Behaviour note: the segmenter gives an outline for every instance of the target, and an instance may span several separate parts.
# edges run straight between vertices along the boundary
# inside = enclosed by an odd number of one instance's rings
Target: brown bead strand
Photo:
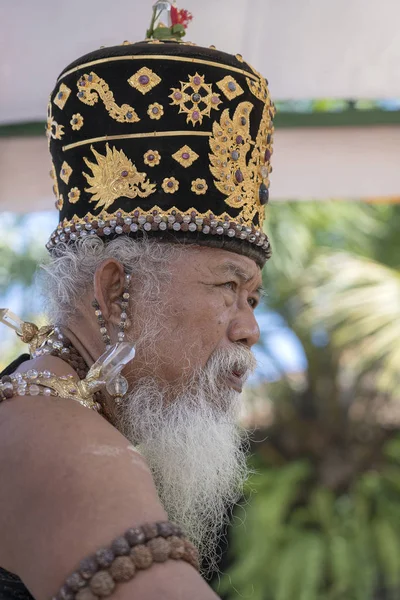
[[[127,530],[124,535],[115,539],[109,548],[102,548],[93,555],[81,561],[77,571],[70,575],[54,600],[95,600],[112,594],[117,583],[126,582],[135,577],[137,571],[148,569],[155,563],[165,562],[170,559],[175,560],[184,560],[198,569],[198,553],[194,546],[184,538],[180,527],[170,522],[158,522],[160,523],[147,524]]]
[[[81,380],[85,378],[89,370],[88,366],[83,358],[74,347],[68,338],[60,331],[59,327],[55,327],[53,335],[48,338],[48,343],[52,348],[49,354],[62,359],[75,370]],[[57,335],[57,340],[52,339],[54,335]]]
[[[0,381],[1,384],[6,384],[10,385],[10,387],[5,389],[0,389],[0,403],[4,400],[10,399],[14,396],[14,392],[12,384],[12,381],[10,377],[6,375],[1,378]]]
[[[100,326],[100,332],[102,336],[103,341],[107,349],[109,348],[111,344],[111,340],[108,334],[105,321],[99,304],[97,300],[96,299],[92,301],[92,305],[95,310],[95,314],[97,318],[99,326]]]
[[[127,317],[127,311],[130,295],[129,291],[131,279],[131,277],[129,274],[125,274],[125,287],[124,292],[122,297],[121,308],[121,320],[119,326],[118,341],[123,342],[125,337],[125,333]]]

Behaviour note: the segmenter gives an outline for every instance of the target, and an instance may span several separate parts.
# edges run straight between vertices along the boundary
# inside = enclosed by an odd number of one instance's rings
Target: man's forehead
[[[249,282],[260,274],[260,269],[256,265],[240,264],[234,261],[228,259],[215,266],[214,270],[219,273],[226,275],[233,275],[238,277],[245,282]]]
[[[228,251],[223,250],[218,252],[210,252],[207,262],[207,267],[210,272],[219,275],[225,275],[236,276],[245,282],[251,281],[252,280],[261,282],[261,270],[254,260],[248,257]]]
[[[212,276],[236,275],[245,281],[253,280],[261,283],[262,280],[261,269],[253,259],[224,249],[204,247],[192,248],[189,251],[181,255],[180,259],[175,263],[175,267],[177,275],[181,275],[191,273],[194,278],[201,277],[205,275]],[[182,271],[182,266],[190,268],[189,273],[185,267]]]

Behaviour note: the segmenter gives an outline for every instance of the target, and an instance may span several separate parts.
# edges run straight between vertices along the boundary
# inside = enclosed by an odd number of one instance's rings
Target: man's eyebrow
[[[252,278],[247,272],[235,263],[227,262],[216,269],[222,274],[230,276],[235,276],[239,279],[244,283],[248,283]],[[262,285],[255,290],[261,297],[266,296],[266,292]]]

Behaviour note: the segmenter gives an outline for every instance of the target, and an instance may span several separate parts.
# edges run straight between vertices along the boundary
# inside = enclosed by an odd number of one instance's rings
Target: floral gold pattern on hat
[[[171,194],[176,192],[179,188],[179,182],[176,178],[172,177],[167,177],[169,178],[165,178],[162,184],[162,189],[163,189],[165,193]]]
[[[212,85],[205,83],[205,76],[197,73],[191,77],[189,74],[188,82],[181,82],[181,88],[171,88],[172,93],[170,95],[172,105],[179,106],[179,113],[185,113],[187,116],[186,122],[194,124],[192,126],[201,125],[205,116],[210,117],[211,110],[217,110],[221,102],[220,95],[213,92]]]
[[[70,123],[71,126],[74,131],[77,131],[81,129],[84,123],[84,119],[80,113],[75,113],[77,114],[73,114]]]
[[[244,92],[243,88],[239,84],[232,76],[228,75],[221,80],[216,83],[219,88],[225,95],[230,101],[237,97],[243,94]]]
[[[61,110],[63,109],[71,93],[71,89],[66,86],[66,85],[62,83],[53,101]]]
[[[99,96],[102,101],[110,117],[121,123],[134,123],[140,120],[134,108],[127,104],[117,105],[114,99],[114,95],[106,82],[95,73],[83,74],[77,83],[78,91],[77,96],[82,103],[93,106],[98,102]]]
[[[201,195],[206,194],[208,187],[207,183],[205,179],[197,178],[196,180],[192,181],[191,187],[191,191],[195,193],[197,195]]]
[[[144,155],[144,163],[149,166],[152,167],[159,165],[161,160],[161,157],[158,151],[150,150],[148,150]]]
[[[62,165],[60,173],[60,177],[65,184],[68,184],[69,180],[70,177],[72,173],[72,169],[65,160]]]
[[[179,164],[186,168],[191,166],[200,156],[195,152],[187,145],[185,145],[176,152],[172,156]]]
[[[73,187],[69,192],[68,195],[68,199],[71,204],[76,204],[79,200],[81,192],[80,191],[77,187]]]
[[[159,120],[164,114],[164,110],[162,105],[158,103],[154,103],[149,105],[147,113],[151,119],[155,120]]]
[[[161,82],[161,78],[149,68],[143,67],[128,79],[128,83],[134,88],[140,92],[144,95],[151,91],[151,90]]]
[[[84,190],[93,195],[89,202],[97,202],[95,209],[100,207],[106,210],[113,204],[115,200],[121,196],[132,199],[138,197],[145,198],[155,192],[155,184],[152,184],[148,181],[146,173],[139,172],[134,164],[125,154],[122,150],[118,150],[114,147],[111,149],[106,143],[106,156],[102,155],[91,146],[91,150],[96,159],[96,163],[90,161],[84,156],[84,162],[92,170],[92,175],[82,173],[90,186]]]

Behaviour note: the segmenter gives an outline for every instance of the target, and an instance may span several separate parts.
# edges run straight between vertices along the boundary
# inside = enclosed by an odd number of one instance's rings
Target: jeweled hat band
[[[61,74],[49,103],[47,131],[53,162],[52,172],[57,207],[60,211],[60,224],[47,245],[50,250],[61,242],[70,242],[86,235],[99,235],[107,239],[123,234],[135,235],[142,230],[157,235],[195,236],[205,244],[211,237],[241,241],[240,248],[249,243],[262,253],[264,261],[270,254],[269,243],[262,229],[265,207],[269,197],[269,179],[272,144],[274,107],[270,99],[266,81],[238,55],[234,57],[211,48],[202,48],[186,43],[150,41],[99,50],[76,61]]]

